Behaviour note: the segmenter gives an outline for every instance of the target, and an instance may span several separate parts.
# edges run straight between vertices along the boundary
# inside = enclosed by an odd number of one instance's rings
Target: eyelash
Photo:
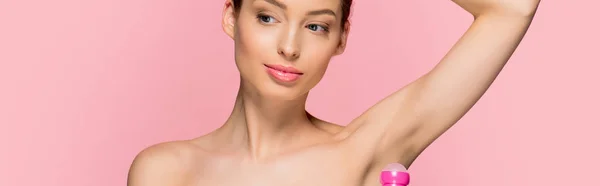
[[[267,23],[268,25],[268,22],[266,22],[262,19],[266,18],[269,18],[274,20],[276,18],[274,18],[271,16],[270,16],[263,14],[258,14],[256,18],[257,18],[258,21],[262,23]]]
[[[329,27],[324,25],[314,24],[310,24],[304,27],[310,30],[317,32],[321,31],[327,33],[329,32]],[[275,20],[276,19],[271,16],[270,16],[263,14],[258,14],[256,18],[259,22],[265,24],[269,24],[273,22],[266,21],[263,19],[267,18],[272,20],[271,21]],[[322,30],[319,30],[319,26],[320,28]],[[315,26],[317,28],[314,28]],[[313,28],[311,28],[312,26]],[[315,29],[317,30],[314,30]]]
[[[318,31],[318,27],[319,27],[323,30],[322,31],[327,33],[328,31],[329,33],[329,28],[326,26],[315,24],[310,24],[305,27],[313,31]],[[317,28],[317,30],[314,30],[310,28],[308,28],[312,26],[316,26]]]

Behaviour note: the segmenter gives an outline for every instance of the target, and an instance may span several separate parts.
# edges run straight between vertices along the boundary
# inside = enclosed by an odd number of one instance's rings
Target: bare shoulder
[[[185,185],[195,171],[193,169],[199,165],[203,164],[202,162],[204,154],[198,146],[188,141],[174,141],[172,142],[167,142],[154,145],[142,150],[135,158],[130,168],[127,183],[128,186],[153,186],[172,185],[170,186]]]

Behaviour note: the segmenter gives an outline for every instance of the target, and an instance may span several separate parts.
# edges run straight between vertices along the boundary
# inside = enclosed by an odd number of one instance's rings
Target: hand
[[[508,16],[513,16],[532,17],[535,13],[540,2],[540,0],[451,0],[477,18],[483,15],[491,15],[489,14]]]

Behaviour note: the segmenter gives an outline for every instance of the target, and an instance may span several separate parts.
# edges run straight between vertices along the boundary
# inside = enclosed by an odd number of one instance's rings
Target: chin
[[[299,84],[288,86],[281,85],[271,81],[267,82],[263,82],[263,86],[259,87],[259,91],[262,96],[279,100],[290,101],[298,99],[303,97],[307,92],[308,91],[304,91],[303,86],[297,85]]]
[[[298,99],[303,97],[308,91],[302,86],[301,82],[297,82],[293,84],[289,84],[283,85],[270,79],[269,77],[263,77],[259,78],[255,76],[251,78],[246,78],[242,77],[242,87],[246,93],[248,93],[251,95],[257,95],[269,99],[279,100],[286,101],[290,101]]]

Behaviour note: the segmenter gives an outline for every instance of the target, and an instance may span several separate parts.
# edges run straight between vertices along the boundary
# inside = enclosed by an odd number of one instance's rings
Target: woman
[[[223,12],[223,30],[235,41],[235,59],[241,78],[239,92],[232,113],[223,126],[209,134],[192,140],[162,143],[143,150],[135,159],[130,170],[128,181],[128,186],[239,185],[300,185],[305,186],[330,185],[378,185],[377,179],[381,169],[387,164],[397,162],[408,167],[423,150],[465,114],[485,92],[512,54],[527,30],[540,0],[453,0],[476,18],[471,27],[434,69],[414,82],[392,94],[375,105],[344,127],[318,120],[304,110],[308,93],[323,77],[331,57],[343,53],[349,29],[347,21],[352,0],[227,0]]]

